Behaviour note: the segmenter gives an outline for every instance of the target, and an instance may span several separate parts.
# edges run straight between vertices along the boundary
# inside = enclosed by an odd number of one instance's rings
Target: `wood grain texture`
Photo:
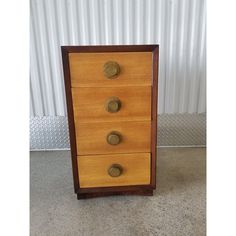
[[[151,85],[152,75],[152,52],[120,52],[118,53],[69,53],[70,68],[71,78],[71,87],[109,87],[126,86],[130,86]],[[120,72],[116,79],[108,79],[104,76],[103,71],[103,65],[109,61],[116,61],[120,66],[121,71]]]
[[[143,121],[135,122],[137,121],[127,122],[110,122],[88,123],[80,123],[75,121],[76,132],[77,148],[77,155],[101,154],[116,153],[121,153],[144,152],[150,152],[151,148],[151,121]],[[121,134],[122,140],[118,145],[111,145],[107,143],[107,136],[111,131],[116,131]]]
[[[98,192],[93,192],[77,193],[77,198],[78,200],[91,198],[102,197],[116,195],[132,195],[149,196],[153,196],[153,190],[151,189],[147,189],[143,188],[143,187],[138,190],[132,190],[133,186],[129,186],[129,190],[125,191],[124,190],[120,191],[120,188],[122,187],[113,187],[113,191],[111,192],[102,191]],[[107,189],[105,188],[101,188],[102,190]],[[92,189],[94,189],[93,187]]]
[[[121,186],[116,186],[115,188],[111,186],[112,187],[102,187],[84,188],[80,188],[78,191],[79,194],[90,193],[94,193],[99,194],[97,193],[112,192],[126,192],[130,191],[135,192],[140,192],[142,190],[153,190],[153,186],[152,188],[151,184],[147,184],[149,185],[139,185]]]
[[[146,184],[150,184],[150,153],[135,153],[131,154],[116,154],[106,155],[84,156],[78,156],[78,162],[80,185],[81,188],[95,187],[118,186],[135,185]],[[111,177],[107,172],[110,166],[115,163],[122,166],[123,170],[122,174],[118,177]]]
[[[107,121],[130,121],[147,120],[151,120],[151,86],[143,86],[141,87],[130,87],[98,88],[72,88],[72,92],[74,112],[74,118],[77,123]],[[118,97],[121,102],[121,109],[115,113],[111,113],[106,110],[105,107],[107,100],[111,97]]]
[[[63,64],[64,78],[66,97],[67,109],[69,128],[70,141],[71,157],[72,164],[73,178],[74,188],[74,192],[77,193],[79,188],[79,183],[77,163],[77,158],[76,141],[75,130],[74,117],[72,101],[71,86],[70,76],[69,63],[68,53],[64,47],[62,47],[62,54]]]
[[[61,46],[61,48],[69,53],[86,53],[105,52],[153,52],[158,46],[159,45],[148,44],[140,45],[142,44],[138,45],[98,45],[90,46],[92,45],[86,46]]]
[[[151,132],[151,186],[152,184],[153,188],[156,188],[156,173],[157,167],[156,169],[157,163],[157,117],[158,109],[157,111],[158,102],[157,104],[158,94],[158,72],[159,52],[159,48],[158,46],[154,49],[153,56],[153,73],[152,92],[152,100],[151,111],[152,115]]]

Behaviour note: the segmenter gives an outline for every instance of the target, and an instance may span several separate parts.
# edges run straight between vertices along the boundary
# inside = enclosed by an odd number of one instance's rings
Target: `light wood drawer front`
[[[151,85],[152,73],[152,52],[123,52],[119,53],[70,53],[69,56],[71,83],[71,87],[90,87],[123,86],[128,86],[135,85],[133,86],[144,85]],[[120,67],[120,72],[118,76],[114,79],[109,79],[105,76],[103,72],[103,68],[104,64],[109,61],[114,61],[118,63]]]
[[[133,121],[138,120],[151,120],[151,87],[142,86],[144,87],[126,87],[122,88],[118,87],[112,88],[72,88],[74,115],[76,122],[85,122],[108,121],[119,121],[123,120],[125,121],[129,120]],[[106,107],[108,100],[113,97],[119,98],[121,106],[119,111],[113,113],[107,111]]]
[[[150,153],[134,153],[132,154],[122,154],[104,155],[80,156],[78,157],[79,179],[81,188],[98,187],[118,186],[139,185],[145,185],[150,184]],[[114,164],[119,164],[122,168],[122,172],[120,176],[116,177],[111,177],[108,173],[109,168]]]
[[[79,123],[75,122],[76,129],[77,155],[97,154],[118,153],[146,152],[150,152],[151,140],[151,121],[144,121],[140,122],[106,122],[92,123]],[[121,142],[116,145],[112,145],[107,142],[107,136],[111,131],[115,131],[119,133],[121,137]]]

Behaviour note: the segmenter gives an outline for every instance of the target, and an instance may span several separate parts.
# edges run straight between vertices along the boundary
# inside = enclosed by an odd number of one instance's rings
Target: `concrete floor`
[[[151,235],[164,236],[202,236],[206,234],[206,186],[205,179],[206,173],[205,148],[162,148],[158,150],[158,158],[157,189],[153,197],[129,196],[116,196],[78,201],[73,191],[70,155],[69,151],[31,152],[31,223],[31,236],[94,236],[147,236]]]

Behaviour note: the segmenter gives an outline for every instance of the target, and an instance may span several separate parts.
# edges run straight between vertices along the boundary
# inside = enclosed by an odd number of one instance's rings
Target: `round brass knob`
[[[119,98],[115,97],[112,97],[108,99],[106,103],[106,110],[111,113],[114,113],[119,111],[121,107],[121,100],[120,102]]]
[[[118,63],[114,61],[109,61],[105,63],[103,67],[103,71],[105,76],[110,79],[114,79],[114,77],[118,75],[120,72],[120,67]]]
[[[108,172],[108,174],[112,177],[118,177],[122,174],[123,170],[122,166],[118,164],[113,164],[109,167]]]
[[[107,136],[107,143],[111,145],[116,145],[120,143],[121,141],[121,136],[118,132],[114,131],[110,132]]]

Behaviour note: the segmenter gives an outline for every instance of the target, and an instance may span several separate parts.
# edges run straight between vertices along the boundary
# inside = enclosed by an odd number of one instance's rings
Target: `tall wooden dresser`
[[[158,70],[158,45],[129,45],[125,46],[62,46],[62,54],[69,125],[71,152],[75,193],[79,199],[101,196],[130,194],[151,195],[156,187],[156,155],[157,133],[157,92]]]

